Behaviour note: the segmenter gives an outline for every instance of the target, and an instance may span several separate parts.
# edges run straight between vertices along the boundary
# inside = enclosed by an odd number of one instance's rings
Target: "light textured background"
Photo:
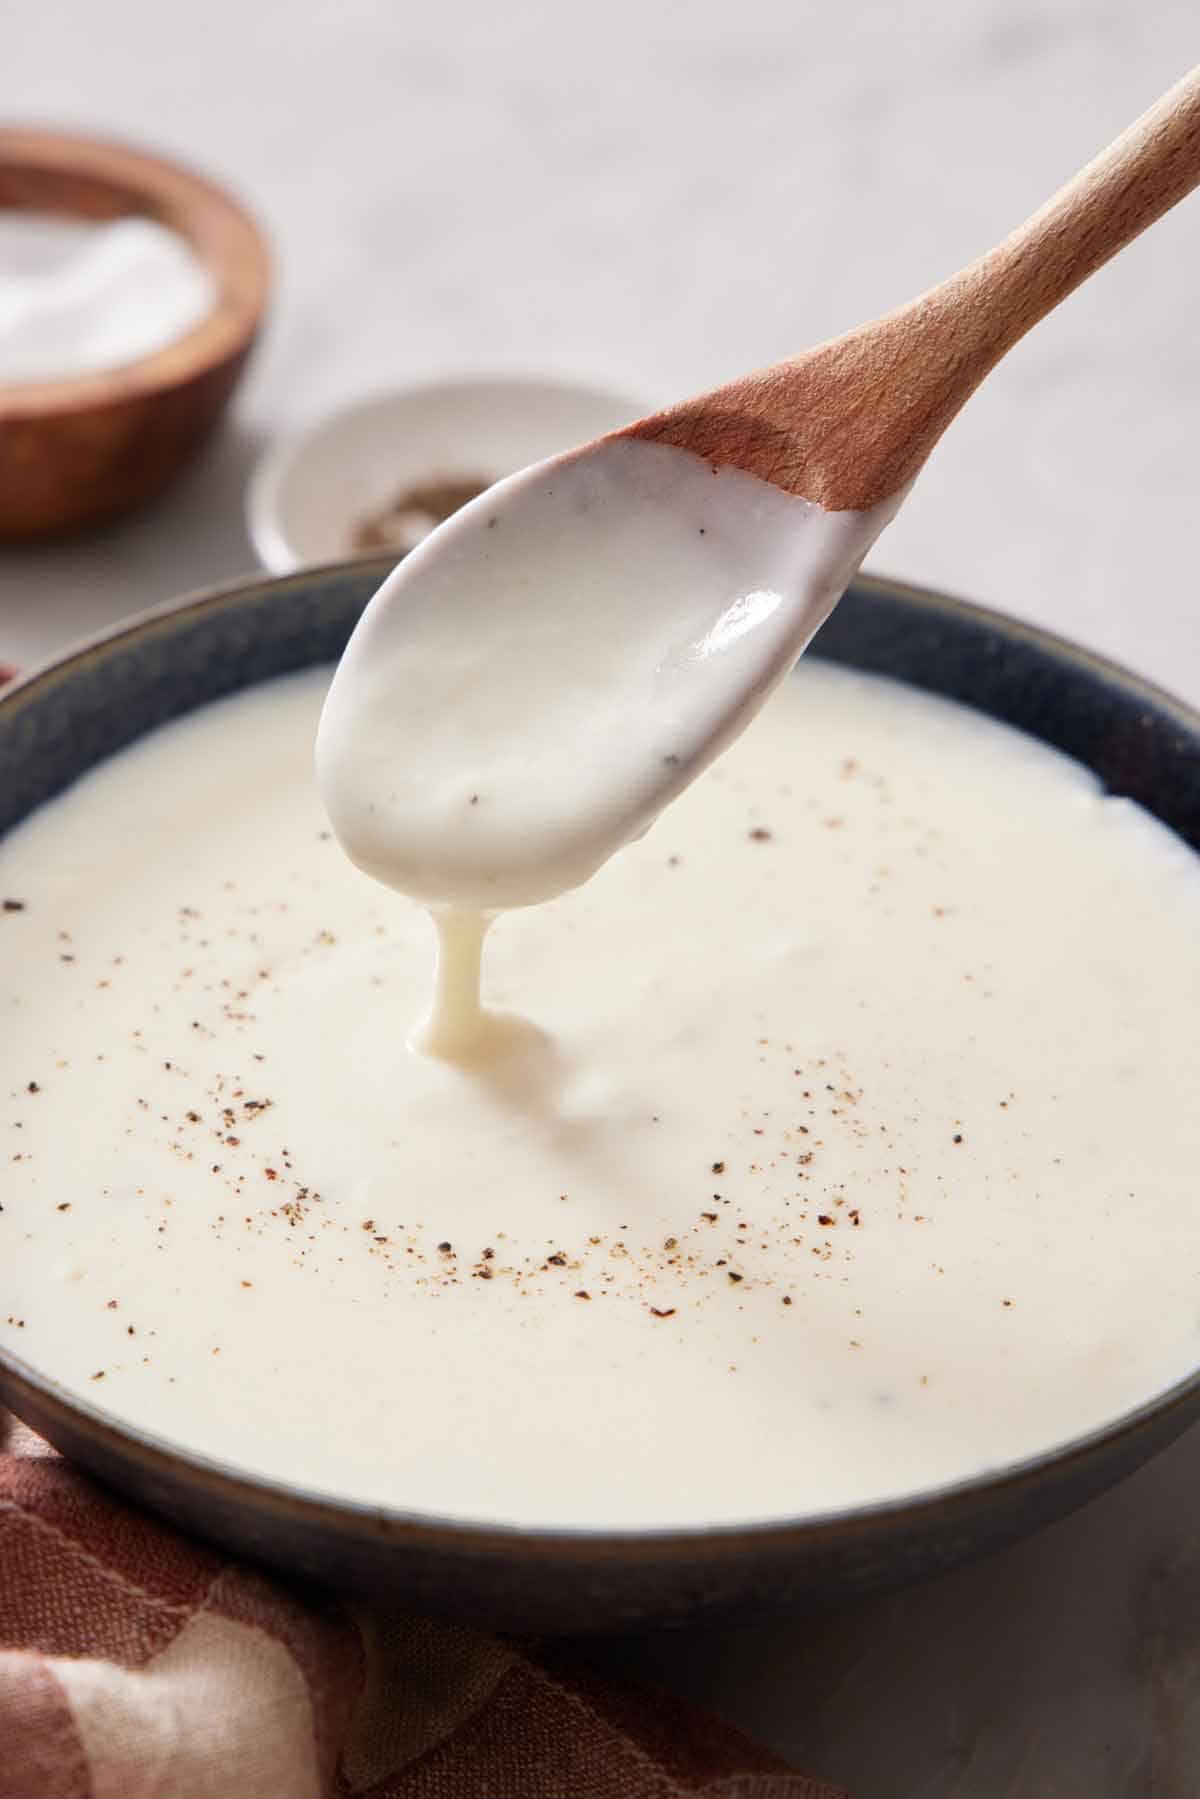
[[[1194,0],[938,0],[817,7],[808,0],[607,0],[601,5],[378,0],[210,0],[202,9],[124,0],[95,5],[1,1],[0,111],[14,119],[125,133],[198,161],[248,195],[273,233],[280,265],[274,320],[230,430],[169,500],[148,518],[66,547],[0,554],[0,656],[26,662],[122,613],[253,566],[240,515],[246,469],[269,436],[378,383],[475,368],[559,369],[663,400],[784,354],[904,300],[1000,237],[1197,58]],[[1078,1519],[995,1561],[912,1594],[782,1628],[617,1645],[613,1658],[689,1688],[861,1798],[1192,1798],[1200,1788],[1200,1441],[1190,1440]],[[1192,198],[1017,349],[949,433],[871,565],[997,604],[1090,642],[1200,702],[1200,608],[1193,539],[1200,495],[1200,199]]]

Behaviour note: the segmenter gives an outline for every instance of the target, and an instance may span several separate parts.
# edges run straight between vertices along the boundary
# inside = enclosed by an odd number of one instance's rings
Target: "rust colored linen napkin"
[[[25,1427],[0,1412],[0,1799],[716,1799],[847,1799],[832,1788],[797,1774],[732,1731],[668,1697],[596,1679],[578,1652],[552,1643],[516,1643],[408,1616],[352,1610],[322,1596],[276,1582],[169,1528],[93,1484]]]

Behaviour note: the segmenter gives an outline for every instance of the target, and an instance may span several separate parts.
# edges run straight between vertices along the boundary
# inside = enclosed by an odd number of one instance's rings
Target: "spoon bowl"
[[[586,881],[619,843],[631,841],[735,737],[824,621],[861,558],[864,533],[880,530],[893,508],[836,516],[732,468],[718,468],[665,446],[618,435],[580,453],[548,461],[492,487],[409,554],[379,590],[346,650],[327,701],[318,741],[318,775],[341,846],[362,869],[429,904],[484,911],[538,903]]]

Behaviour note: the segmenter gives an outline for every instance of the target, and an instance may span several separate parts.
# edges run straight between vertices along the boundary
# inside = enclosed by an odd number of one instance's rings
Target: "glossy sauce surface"
[[[617,439],[513,475],[455,515],[402,562],[372,599],[342,656],[321,718],[317,749],[318,783],[334,829],[351,859],[382,882],[434,906],[486,912],[543,902],[585,882],[621,846],[637,836],[742,730],[827,616],[901,499],[865,511],[832,513],[734,468],[720,468],[673,446]]]
[[[331,839],[311,778],[311,745],[327,675],[292,676],[176,723],[97,772],[0,843],[0,1142],[0,1343],[110,1413],[246,1469],[372,1502],[524,1524],[671,1525],[809,1513],[926,1488],[1041,1450],[1108,1420],[1190,1372],[1200,1356],[1200,1222],[1190,1201],[1199,1159],[1200,864],[1177,840],[1053,753],[942,701],[816,663],[804,665],[716,767],[581,890],[493,925],[483,983],[495,1035],[487,1058],[459,1063],[410,1051],[405,1037],[427,1004],[433,933],[425,912],[356,873]]]

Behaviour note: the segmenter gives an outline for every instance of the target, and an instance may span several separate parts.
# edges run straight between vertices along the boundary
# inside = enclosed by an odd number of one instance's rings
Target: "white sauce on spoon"
[[[721,470],[676,447],[620,438],[513,476],[458,513],[405,559],[371,602],[340,663],[321,720],[317,749],[319,788],[342,847],[365,872],[426,904],[468,916],[440,926],[440,972],[434,1017],[420,1041],[427,1047],[466,1049],[478,1024],[478,915],[543,902],[583,883],[620,847],[641,835],[659,814],[741,731],[822,624],[901,497],[862,513],[831,513],[733,468]]]

